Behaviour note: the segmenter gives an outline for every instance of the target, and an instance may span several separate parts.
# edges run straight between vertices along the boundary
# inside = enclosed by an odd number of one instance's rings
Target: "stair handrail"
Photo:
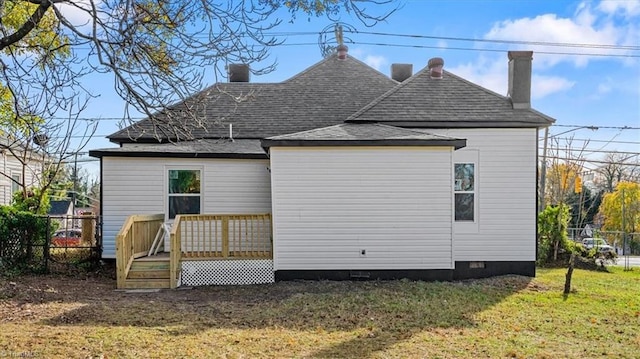
[[[180,229],[182,220],[182,215],[176,215],[173,225],[171,226],[170,235],[170,288],[174,289],[178,287],[182,256],[181,235]]]
[[[149,215],[133,215],[129,216],[116,236],[116,254],[117,288],[124,288],[126,283],[126,279],[134,259],[147,255],[155,234],[165,218],[164,214],[153,214]]]

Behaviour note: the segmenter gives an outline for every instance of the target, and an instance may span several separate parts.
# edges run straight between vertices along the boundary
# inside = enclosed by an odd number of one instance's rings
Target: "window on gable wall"
[[[179,214],[201,214],[201,171],[192,169],[184,170],[172,170],[168,170],[168,209],[169,219],[174,219]]]
[[[456,163],[454,167],[455,176],[454,183],[455,221],[466,221],[473,222],[475,218],[475,167],[474,163]]]

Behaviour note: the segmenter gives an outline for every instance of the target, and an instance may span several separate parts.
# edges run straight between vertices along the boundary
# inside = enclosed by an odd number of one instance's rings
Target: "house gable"
[[[341,123],[350,115],[393,87],[397,82],[389,78],[360,61],[350,57],[344,60],[338,60],[336,56],[330,56],[288,80],[280,83],[263,84],[257,83],[218,83],[157,115],[158,123],[168,124],[154,127],[151,120],[145,119],[107,137],[113,142],[122,143],[138,142],[143,143],[174,142],[179,140],[232,138],[241,139],[257,139],[329,126]],[[188,107],[196,117],[186,117]],[[185,127],[189,133],[182,133]],[[232,133],[228,127],[232,124]]]
[[[555,120],[532,109],[514,109],[510,99],[473,83],[447,71],[443,71],[443,78],[431,78],[428,68],[424,68],[409,79],[403,82],[350,116],[346,121],[351,123],[366,122],[375,122],[404,127],[423,128],[496,128],[547,127]]]
[[[51,201],[50,204],[50,208],[48,212],[49,215],[56,216],[63,216],[70,215],[72,214],[71,209],[71,201],[67,200],[62,200],[60,201]]]

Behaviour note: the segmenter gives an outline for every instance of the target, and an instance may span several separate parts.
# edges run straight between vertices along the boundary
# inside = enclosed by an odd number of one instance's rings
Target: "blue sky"
[[[585,153],[589,159],[595,161],[603,159],[608,151],[640,152],[640,29],[640,0],[566,1],[526,0],[405,0],[399,2],[402,7],[383,22],[370,29],[348,16],[342,16],[340,20],[356,29],[359,33],[347,33],[349,54],[388,75],[392,63],[413,63],[415,73],[425,66],[430,57],[443,57],[445,69],[505,96],[507,85],[507,50],[534,50],[532,86],[532,107],[558,120],[550,130],[551,136],[569,131],[554,138],[564,147],[566,137],[573,136],[572,148],[583,148],[584,140],[589,139]],[[325,19],[300,17],[293,24],[284,21],[274,32],[294,32],[285,39],[285,45],[272,48],[271,59],[278,63],[277,71],[261,76],[252,76],[251,82],[276,82],[285,80],[322,59],[318,43],[318,33],[332,23]],[[93,149],[114,146],[103,137],[118,130],[118,122],[109,118],[121,118],[125,104],[111,92],[113,80],[107,74],[93,79],[87,86],[101,97],[92,101],[83,117],[104,118],[88,148]],[[575,44],[580,46],[548,46],[535,43]],[[98,168],[98,163],[91,162],[84,165],[93,172]],[[597,168],[598,162],[586,162],[586,168]],[[579,126],[598,126],[599,130],[579,129]],[[418,35],[422,37],[410,37],[393,35]],[[495,40],[512,42],[502,43]]]

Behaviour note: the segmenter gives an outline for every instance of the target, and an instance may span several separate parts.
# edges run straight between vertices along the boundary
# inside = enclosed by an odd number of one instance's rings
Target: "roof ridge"
[[[314,69],[318,67],[322,64],[329,61],[333,55],[326,57],[312,65],[312,66],[308,67],[302,71],[289,78],[285,80],[280,82],[281,84],[285,84],[290,82],[310,72]]]
[[[427,69],[426,67],[421,70],[417,72],[405,81],[399,83],[395,86],[375,99],[370,102],[366,105],[348,117],[344,122],[350,121],[361,115],[370,109],[378,104],[383,100],[398,91],[409,83],[413,81],[420,76],[417,76]]]
[[[331,60],[335,57],[337,57],[337,53],[326,57],[320,61],[317,62],[311,66],[291,77],[279,83],[280,84],[286,84],[297,79],[310,72],[321,65]],[[341,61],[353,61],[377,73],[383,77],[393,82],[398,82],[383,73],[377,69],[367,64],[356,57],[352,56],[347,56],[346,60],[338,60]]]
[[[428,66],[426,66],[404,81],[401,82],[360,109],[349,116],[345,121],[346,122],[354,121],[369,110],[377,105],[384,100],[407,86],[428,71]],[[511,105],[510,97],[498,93],[485,87],[475,83],[447,70],[443,70],[444,73],[454,79],[462,82],[474,88],[499,99],[507,102]],[[544,118],[551,123],[555,123],[555,119],[538,111],[533,108],[529,108],[524,110]]]
[[[491,95],[498,97],[507,101],[512,105],[511,98],[505,95],[502,95],[492,90],[475,83],[450,72],[446,71],[445,72],[457,79],[468,84],[477,88]],[[552,123],[556,121],[551,117],[540,112],[532,107],[530,107],[526,109],[516,109],[519,110],[524,110],[543,117]]]
[[[451,136],[447,136],[435,134],[430,132],[422,131],[411,128],[397,126],[380,123],[372,123],[372,125],[397,129],[401,130],[405,132],[410,132],[418,134],[427,134],[432,135],[438,137],[446,138]],[[354,124],[355,126],[355,123],[344,123],[347,124]]]

